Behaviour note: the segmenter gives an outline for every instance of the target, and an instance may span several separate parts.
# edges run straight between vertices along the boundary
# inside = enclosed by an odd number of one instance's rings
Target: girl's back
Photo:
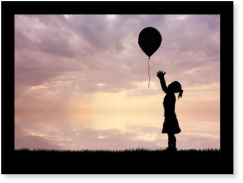
[[[174,93],[167,93],[165,97],[164,98],[163,104],[164,106],[164,116],[171,115],[175,115],[175,106],[176,98]]]

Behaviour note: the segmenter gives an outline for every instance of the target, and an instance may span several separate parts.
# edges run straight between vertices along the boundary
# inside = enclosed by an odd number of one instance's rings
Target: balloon
[[[138,39],[138,43],[140,47],[148,57],[151,57],[157,50],[160,46],[162,41],[162,37],[159,31],[156,29],[152,27],[145,27],[140,33]]]

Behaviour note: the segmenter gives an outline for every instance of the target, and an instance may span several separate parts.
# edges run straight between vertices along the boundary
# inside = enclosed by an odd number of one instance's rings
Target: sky
[[[176,135],[178,149],[189,149],[220,148],[220,15],[15,15],[15,149],[25,148],[66,149],[76,150],[83,149],[105,149],[112,150],[138,148],[158,149],[167,147],[167,135],[161,133],[164,118],[163,99],[165,95],[161,89],[160,82],[156,75],[159,70],[166,71],[165,77],[167,85],[174,81],[179,81],[184,91],[182,99],[176,100],[176,113],[182,133]],[[146,27],[154,27],[162,34],[162,42],[160,48],[151,56],[150,65],[150,85],[148,89],[148,58],[140,48],[138,44],[138,34]]]

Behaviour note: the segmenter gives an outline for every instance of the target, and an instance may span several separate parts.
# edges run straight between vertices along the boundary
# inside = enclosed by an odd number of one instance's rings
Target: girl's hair
[[[181,89],[178,96],[178,100],[180,98],[182,98],[183,90]]]
[[[169,86],[174,93],[178,93],[179,91],[178,99],[181,98],[182,98],[183,91],[181,85],[178,81],[175,81],[171,83],[170,86]]]

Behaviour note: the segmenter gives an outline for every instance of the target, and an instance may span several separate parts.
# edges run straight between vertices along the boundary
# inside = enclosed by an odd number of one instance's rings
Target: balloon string
[[[149,89],[150,77],[149,71],[150,69],[149,63],[150,59],[150,56],[147,63],[148,67],[148,74],[149,78],[148,87]]]

